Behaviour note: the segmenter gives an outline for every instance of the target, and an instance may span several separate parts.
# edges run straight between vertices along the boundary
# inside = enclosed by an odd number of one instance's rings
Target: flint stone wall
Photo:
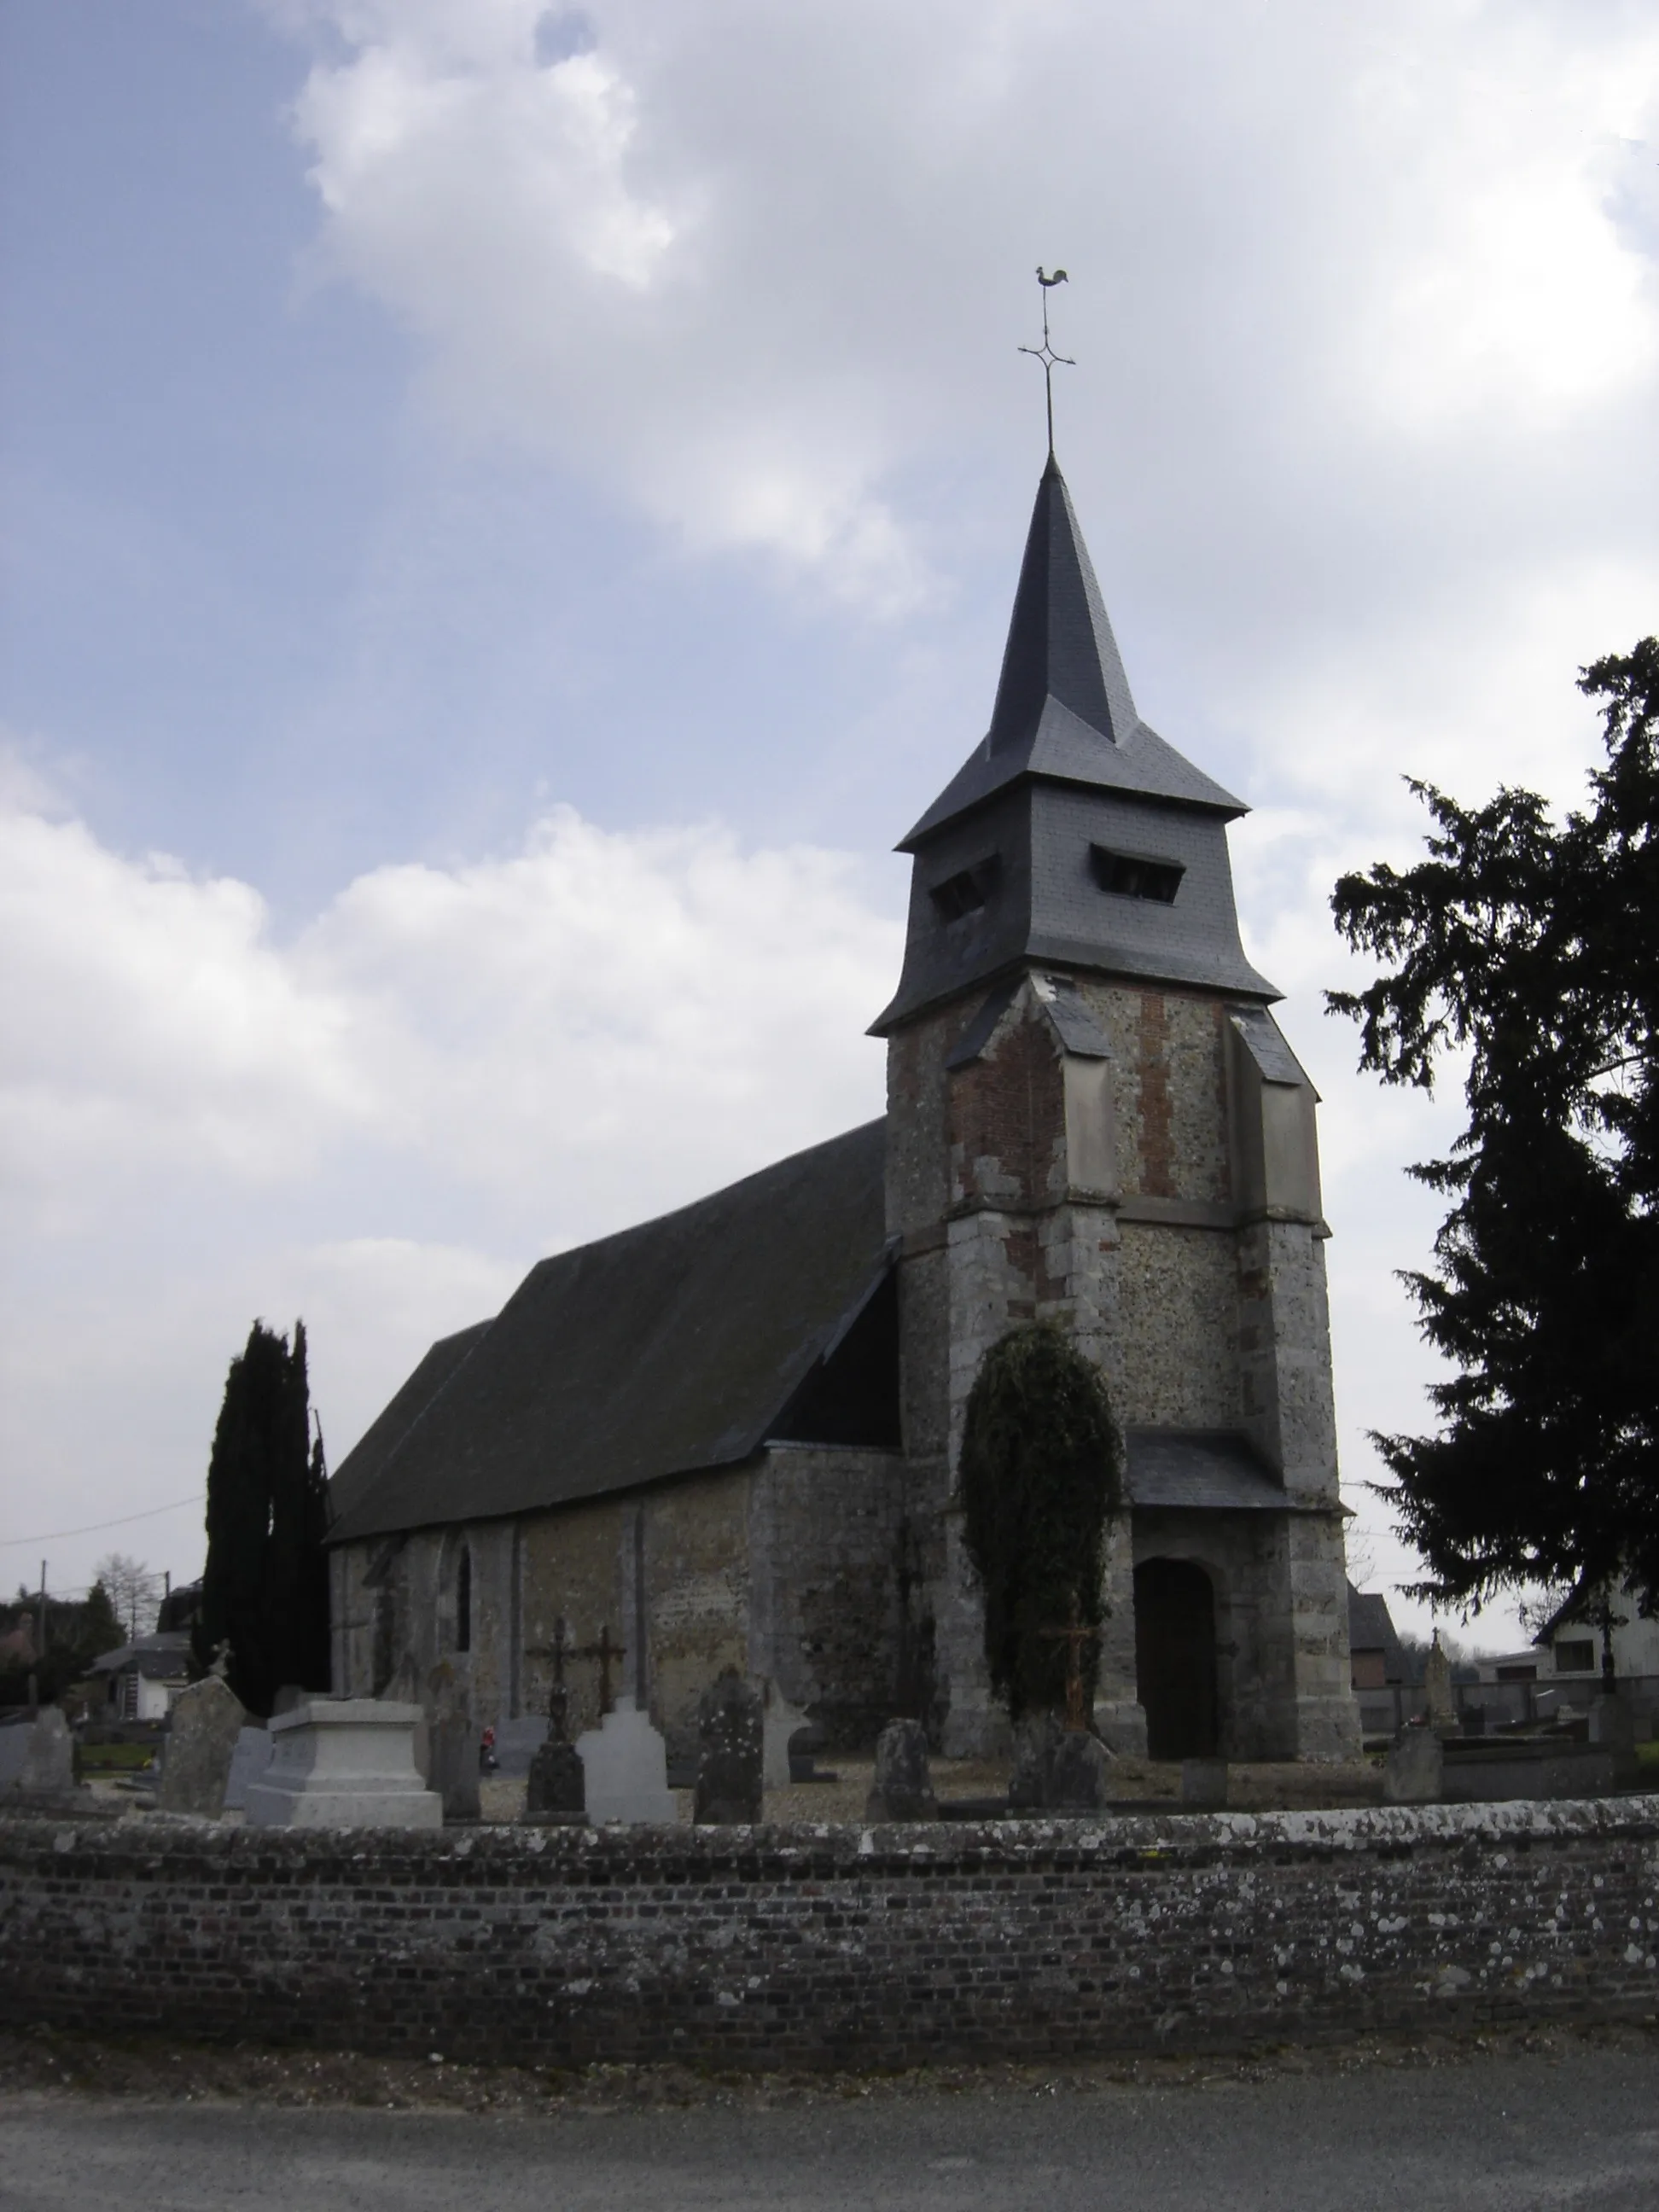
[[[551,2064],[672,2058],[738,2066],[905,2065],[927,2061],[1231,2046],[1437,2024],[1652,2015],[1659,2006],[1659,1796],[1573,1803],[932,1826],[339,1833],[209,1829],[153,1815],[113,1824],[0,1821],[0,1978],[15,2015],[74,2028],[235,2038]]]

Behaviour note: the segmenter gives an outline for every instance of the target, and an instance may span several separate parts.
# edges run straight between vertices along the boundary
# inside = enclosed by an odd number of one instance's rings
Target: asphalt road
[[[1581,2051],[1558,2057],[1498,2057],[1439,2069],[1375,2068],[1255,2081],[948,2097],[923,2092],[884,2103],[495,2118],[453,2113],[151,2104],[37,2091],[0,2098],[0,2205],[17,2212],[106,2212],[118,2203],[155,2212],[666,2212],[717,2206],[724,2212],[949,2212],[1202,2209],[1202,2212],[1652,2212],[1659,2204],[1659,2054]]]

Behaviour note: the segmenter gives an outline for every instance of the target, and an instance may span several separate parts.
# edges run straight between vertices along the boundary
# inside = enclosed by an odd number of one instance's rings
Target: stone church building
[[[356,1696],[443,1680],[480,1723],[546,1711],[554,1638],[622,1655],[569,1662],[574,1719],[596,1717],[602,1678],[645,1703],[680,1759],[690,1752],[700,1692],[731,1663],[851,1749],[899,1712],[922,1715],[947,1754],[995,1750],[1008,1730],[987,1684],[977,1601],[951,1497],[964,1406],[983,1352],[1014,1322],[1053,1316],[1100,1365],[1127,1438],[1126,1506],[1110,1536],[1097,1726],[1109,1745],[1166,1756],[1335,1759],[1355,1750],[1313,1090],[1270,1012],[1277,994],[1240,945],[1226,830],[1245,808],[1139,719],[1065,483],[1051,457],[1037,491],[990,730],[900,847],[914,857],[908,940],[896,994],[872,1025],[889,1047],[887,1114],[673,1213],[538,1264],[498,1315],[435,1344],[334,1475],[335,1690]]]

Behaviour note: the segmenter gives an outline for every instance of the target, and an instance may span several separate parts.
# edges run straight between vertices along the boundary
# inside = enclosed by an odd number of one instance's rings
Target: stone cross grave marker
[[[562,1615],[555,1620],[553,1640],[548,1646],[532,1647],[529,1656],[550,1659],[553,1680],[549,1692],[547,1738],[532,1756],[527,1778],[525,1819],[533,1822],[579,1823],[586,1818],[586,1768],[568,1735],[568,1691],[565,1678],[566,1661],[576,1654],[568,1640],[567,1625]]]

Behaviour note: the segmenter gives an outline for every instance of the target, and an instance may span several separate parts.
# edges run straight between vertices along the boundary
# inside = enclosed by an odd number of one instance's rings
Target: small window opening
[[[1595,1653],[1593,1639],[1562,1640],[1554,1645],[1555,1667],[1558,1673],[1576,1672],[1593,1673],[1595,1668]]]
[[[1097,882],[1107,892],[1168,904],[1174,902],[1185,871],[1183,865],[1143,856],[1118,854],[1095,844],[1091,848],[1091,865]]]
[[[948,924],[985,907],[994,891],[1000,872],[1000,858],[994,854],[932,887],[929,894],[939,918]]]
[[[464,1653],[470,1650],[471,1639],[471,1573],[470,1547],[463,1546],[459,1551],[456,1572],[455,1645],[457,1651]]]

